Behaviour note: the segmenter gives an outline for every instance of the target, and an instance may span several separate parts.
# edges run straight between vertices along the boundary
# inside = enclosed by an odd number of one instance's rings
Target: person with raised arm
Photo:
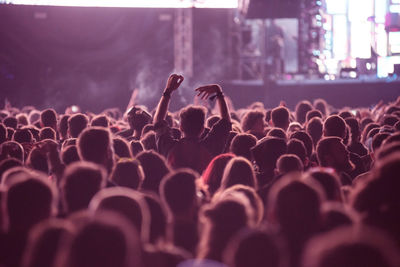
[[[171,134],[170,129],[165,121],[171,96],[174,91],[178,89],[184,79],[182,75],[172,74],[167,81],[166,87],[157,108],[154,118],[155,129],[157,134],[157,142],[158,152],[166,156],[169,163],[173,168],[189,167],[200,173],[204,170],[213,157],[223,152],[231,128],[231,120],[229,110],[227,106],[221,86],[213,84],[202,86],[195,90],[200,98],[205,99],[212,99],[217,98],[221,118],[210,130],[206,135],[203,134],[206,115],[206,111],[204,107],[190,105],[184,108],[180,112],[180,130],[183,134],[183,138],[178,140],[173,138]]]

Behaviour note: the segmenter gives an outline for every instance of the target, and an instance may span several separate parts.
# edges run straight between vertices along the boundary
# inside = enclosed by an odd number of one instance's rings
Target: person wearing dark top
[[[187,167],[194,169],[201,174],[213,157],[223,152],[226,141],[232,128],[230,114],[221,87],[215,84],[202,86],[196,89],[200,97],[204,99],[216,97],[218,102],[221,119],[213,125],[208,134],[202,138],[201,137],[204,130],[205,112],[202,107],[188,106],[180,112],[180,129],[183,134],[183,138],[179,139],[174,139],[171,133],[171,129],[165,120],[166,115],[170,99],[172,92],[178,89],[184,78],[180,75],[172,74],[168,79],[166,87],[157,108],[154,119],[158,152],[167,157],[168,162],[173,169]]]

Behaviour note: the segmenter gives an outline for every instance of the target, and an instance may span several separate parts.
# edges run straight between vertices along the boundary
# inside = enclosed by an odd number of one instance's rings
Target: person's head
[[[24,160],[24,150],[21,144],[18,143],[14,141],[6,141],[0,145],[0,161],[7,158],[14,158],[20,160],[22,163]]]
[[[313,142],[311,136],[305,131],[295,131],[297,132],[293,132],[290,136],[290,139],[297,139],[301,141],[304,145],[306,149],[307,155],[310,158],[313,152]]]
[[[206,121],[206,126],[211,129],[213,125],[219,121],[220,119],[221,118],[217,115],[212,115],[214,116],[210,116]]]
[[[25,233],[34,225],[39,222],[52,216],[56,210],[57,192],[53,185],[48,181],[46,177],[38,173],[28,172],[20,173],[8,186],[6,193],[6,199],[5,199],[7,214],[9,225],[9,232],[19,231]]]
[[[224,172],[224,170],[228,162],[236,155],[233,154],[228,153],[224,154],[221,154],[213,158],[213,159],[208,165],[206,169],[203,173],[202,175],[203,183],[207,186],[208,192],[212,195],[220,188],[221,184],[222,177]]]
[[[310,121],[311,119],[316,117],[322,119],[323,117],[322,113],[318,110],[313,109],[313,110],[308,111],[306,115],[306,122]]]
[[[230,160],[227,164],[224,171],[221,182],[221,189],[223,190],[237,184],[241,184],[255,188],[257,188],[257,183],[252,165],[248,160],[242,157],[235,157]]]
[[[124,138],[118,137],[114,137],[113,140],[113,147],[115,155],[116,155],[120,158],[131,158],[132,156],[130,151],[128,142],[123,139]]]
[[[289,117],[290,119],[290,115],[289,110],[285,107],[281,106],[273,109],[271,113],[271,119],[274,126],[282,129],[285,131],[286,131],[288,127],[290,122]]]
[[[165,175],[169,173],[170,170],[165,158],[161,155],[156,152],[152,151],[144,151],[139,153],[136,158],[140,163],[143,169],[145,177],[141,186],[141,190],[146,190],[154,192],[159,195],[159,186],[161,181]]]
[[[120,186],[127,187],[133,189],[138,189],[141,185],[144,179],[144,173],[139,161],[134,159],[120,159],[114,166],[113,170],[111,174],[111,180]]]
[[[60,247],[62,238],[73,235],[75,229],[73,225],[69,221],[58,219],[52,218],[39,223],[33,227],[29,234],[24,254],[22,258],[22,267],[52,267],[57,254],[57,252]]]
[[[190,169],[180,169],[167,175],[162,181],[160,185],[160,195],[162,200],[167,206],[169,210],[170,210],[174,217],[179,217],[183,216],[190,217],[197,213],[197,205],[196,185],[195,181],[199,175]]]
[[[65,115],[62,115],[59,121],[58,130],[60,134],[60,138],[62,139],[66,139],[68,134],[68,120],[70,117],[70,115],[63,114]]]
[[[141,133],[143,128],[148,124],[151,122],[152,118],[151,114],[149,114],[146,110],[139,106],[135,106],[131,108],[130,109],[127,114],[127,118],[131,128],[138,132],[139,133]]]
[[[78,137],[83,130],[87,127],[89,121],[87,116],[83,114],[79,113],[71,116],[68,120],[68,132],[70,136],[70,137],[74,138],[78,138]]]
[[[377,149],[380,148],[383,143],[390,135],[391,134],[385,133],[378,133],[372,138],[372,142],[371,144],[373,153],[374,151],[375,153]]]
[[[44,127],[40,129],[39,135],[39,139],[42,140],[47,139],[56,140],[56,133],[54,129],[50,127]]]
[[[78,152],[76,145],[71,145],[62,149],[61,154],[61,158],[62,162],[66,165],[69,165],[74,162],[80,161],[79,155]]]
[[[14,132],[12,140],[21,144],[24,143],[32,143],[34,139],[33,140],[33,136],[29,129],[25,128],[21,129],[18,129]]]
[[[40,122],[42,127],[50,127],[54,129],[57,129],[57,114],[55,110],[53,109],[47,109],[43,111],[42,111],[40,115]]]
[[[125,217],[140,234],[143,242],[148,242],[149,232],[150,214],[147,205],[142,196],[138,191],[123,187],[112,187],[103,189],[94,196],[90,202],[89,206],[89,210],[92,210],[96,212],[106,210],[113,211]]]
[[[328,115],[329,115],[328,106],[327,102],[323,99],[315,99],[313,103],[314,108],[320,111],[324,117]]]
[[[68,213],[88,208],[87,207],[92,197],[106,185],[106,175],[105,171],[101,166],[88,162],[76,162],[67,166],[61,181],[61,191],[63,199],[63,203]]]
[[[108,128],[110,124],[107,116],[103,114],[96,116],[91,120],[90,125],[92,126],[96,126]]]
[[[331,115],[324,121],[323,130],[323,134],[325,137],[334,136],[344,139],[346,135],[346,124],[344,120],[340,116],[336,115]]]
[[[49,168],[46,154],[42,153],[42,151],[38,148],[33,148],[28,155],[27,164],[30,168],[43,172],[43,173],[48,174],[49,172]]]
[[[303,100],[305,101],[300,101],[296,106],[295,111],[296,119],[300,124],[304,124],[306,121],[306,116],[307,112],[313,109],[313,107],[309,101]]]
[[[223,258],[223,262],[229,266],[234,267],[259,267],[263,266],[276,267],[282,266],[282,261],[283,261],[278,244],[274,237],[266,232],[261,230],[251,229],[243,229],[234,235],[232,239],[224,250]]]
[[[286,140],[287,137],[285,131],[283,129],[275,127],[272,128],[268,130],[270,131],[268,131],[267,136],[274,137],[276,137],[281,138]]]
[[[352,117],[351,118],[347,118],[345,119],[345,123],[349,126],[351,135],[351,141],[354,142],[359,142],[360,140],[361,135],[359,123],[357,119]]]
[[[291,172],[302,172],[304,167],[303,168],[303,164],[301,160],[297,155],[293,154],[285,154],[281,156],[280,156],[277,161],[277,169],[279,174],[284,175]]]
[[[16,128],[17,130],[18,122],[16,118],[12,116],[9,116],[3,119],[3,124],[7,127],[15,130]]]
[[[297,156],[298,156],[302,163],[303,167],[308,167],[309,159],[307,155],[307,152],[306,147],[305,147],[303,142],[297,139],[292,139],[288,141],[287,146],[287,154],[293,154]]]
[[[265,126],[264,119],[265,115],[262,111],[256,110],[249,110],[244,116],[241,121],[241,125],[242,129],[244,132],[248,132],[263,133],[264,131],[264,124]]]
[[[343,143],[341,138],[337,137],[324,137],[318,142],[317,147],[317,156],[320,166],[325,167],[331,167],[340,172],[345,172],[350,171],[354,169],[354,165],[352,163],[349,158],[349,152],[346,147]]]
[[[285,176],[274,184],[271,189],[268,202],[268,216],[269,220],[279,224],[283,232],[289,238],[304,237],[316,232],[319,230],[321,223],[321,218],[320,207],[324,197],[323,192],[317,184],[306,183],[297,178],[298,177]]]
[[[201,239],[199,245],[197,258],[203,259],[205,258],[220,261],[222,261],[222,253],[232,236],[238,232],[242,228],[250,225],[249,220],[250,216],[249,212],[248,204],[238,198],[228,197],[215,202],[207,206],[203,207],[201,214],[201,219],[204,223],[203,231],[201,234]]]
[[[82,160],[93,162],[102,165],[109,171],[111,170],[113,163],[113,157],[112,140],[109,132],[107,129],[100,127],[92,127],[84,130],[80,135],[77,142],[77,146],[79,155]]]
[[[0,144],[1,144],[7,140],[7,130],[6,126],[2,123],[0,123]]]
[[[72,220],[80,222],[76,230],[72,236],[63,239],[54,266],[71,267],[85,267],[89,266],[104,267],[129,267],[133,266],[138,267],[142,267],[142,261],[140,241],[139,235],[132,225],[122,216],[117,213],[110,211],[105,211],[93,213],[88,211],[77,214]]]
[[[143,145],[140,141],[135,140],[131,140],[133,141],[129,141],[131,142],[129,143],[132,156],[135,157],[141,152],[144,150]]]
[[[182,132],[183,132],[185,136],[197,137],[200,136],[204,129],[204,125],[206,113],[205,109],[203,107],[195,106],[191,105],[181,110],[180,115],[180,128]]]
[[[256,145],[257,141],[257,139],[254,135],[243,133],[239,133],[241,134],[238,134],[232,139],[230,147],[230,151],[236,155],[239,156],[245,157],[246,159],[251,160],[251,148]]]
[[[276,162],[278,158],[282,155],[286,153],[287,149],[287,145],[284,139],[273,137],[266,137],[258,141],[257,145],[252,148],[252,154],[255,161],[257,165],[261,171],[274,170],[276,166]]]
[[[16,115],[16,118],[18,122],[18,125],[23,126],[27,126],[29,124],[27,114],[23,113],[20,113]]]
[[[320,184],[325,193],[326,199],[329,201],[337,201],[342,202],[341,189],[342,184],[341,183],[340,178],[336,172],[330,168],[324,168],[318,167],[316,168],[310,169],[305,177],[306,180],[312,180]]]
[[[323,132],[323,124],[321,119],[317,117],[315,117],[313,118],[307,122],[306,128],[306,132],[312,137],[314,148],[322,136]]]
[[[154,131],[150,131],[146,133],[142,136],[142,137],[140,141],[142,144],[144,149],[148,151],[149,150],[157,150],[156,135]]]
[[[348,266],[370,266],[393,267],[400,265],[399,257],[400,253],[396,247],[386,234],[375,229],[364,226],[355,227],[350,226],[337,229],[317,236],[310,241],[305,248],[302,267],[325,267]]]
[[[149,192],[144,192],[143,195],[144,200],[149,208],[150,218],[151,219],[149,227],[150,227],[149,232],[149,243],[155,244],[159,241],[164,241],[168,239],[167,234],[167,212],[164,204],[162,203],[160,198],[156,194]]]

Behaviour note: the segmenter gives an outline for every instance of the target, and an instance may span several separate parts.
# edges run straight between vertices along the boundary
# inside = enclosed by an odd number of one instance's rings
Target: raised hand
[[[167,81],[166,87],[165,90],[166,93],[171,93],[177,89],[178,89],[182,82],[183,82],[184,78],[182,75],[175,74],[171,74],[173,75],[170,75]]]
[[[213,84],[209,85],[205,85],[198,88],[194,90],[199,93],[196,95],[202,99],[205,99],[216,96],[212,94],[222,94],[222,88],[217,84]]]

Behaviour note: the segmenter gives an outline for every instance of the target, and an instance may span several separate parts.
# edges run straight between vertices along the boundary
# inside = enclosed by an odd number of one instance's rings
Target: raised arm
[[[184,78],[182,75],[173,74],[171,75],[170,75],[167,81],[166,88],[165,88],[162,96],[157,107],[154,118],[154,124],[160,122],[165,119],[167,113],[171,95],[172,92],[179,88],[180,84],[183,82]]]
[[[217,84],[212,84],[210,85],[205,85],[194,90],[198,92],[198,96],[202,98],[203,99],[212,98],[216,97],[217,99],[220,114],[221,118],[226,120],[231,123],[231,119],[228,107],[226,102],[224,96],[221,86]]]

